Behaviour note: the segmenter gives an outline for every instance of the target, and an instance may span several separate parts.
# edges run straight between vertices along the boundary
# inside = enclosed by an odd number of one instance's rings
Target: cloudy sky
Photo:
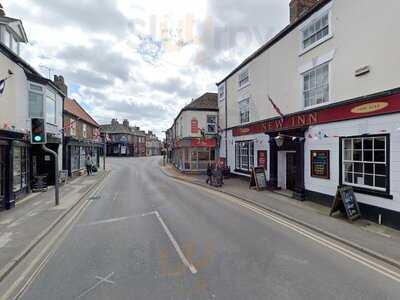
[[[101,123],[108,123],[112,118],[129,119],[132,124],[147,130],[152,130],[162,137],[162,131],[171,126],[174,117],[183,106],[206,91],[216,92],[215,84],[258,47],[288,23],[288,0],[168,0],[0,0],[8,16],[22,19],[30,44],[23,46],[22,56],[45,76],[57,74],[64,75],[69,87],[69,96],[76,99]]]

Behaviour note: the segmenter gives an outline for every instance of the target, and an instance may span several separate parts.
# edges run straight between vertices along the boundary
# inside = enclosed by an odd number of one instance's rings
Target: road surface
[[[236,200],[224,195],[177,181],[163,174],[159,167],[160,157],[147,158],[119,158],[109,159],[112,170],[96,200],[92,199],[89,205],[60,244],[57,250],[22,296],[24,300],[69,299],[251,299],[400,299],[400,286],[398,277],[374,265],[369,265],[370,258],[363,259],[336,248],[301,230],[294,225],[242,205]]]

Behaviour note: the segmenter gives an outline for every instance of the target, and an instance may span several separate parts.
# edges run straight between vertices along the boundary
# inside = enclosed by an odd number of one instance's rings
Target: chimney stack
[[[111,125],[114,126],[118,125],[119,124],[117,119],[112,119],[111,121]]]
[[[298,20],[301,17],[306,13],[320,1],[318,0],[291,0],[290,5],[289,3],[290,9],[290,22],[291,24]]]
[[[68,96],[68,88],[64,81],[64,77],[60,75],[59,76],[55,75],[54,76],[54,80],[53,80],[55,85],[67,96]]]
[[[124,127],[129,128],[129,123],[128,119],[124,119],[123,124]]]
[[[6,14],[4,10],[3,5],[2,6],[0,2],[0,17],[5,17]]]

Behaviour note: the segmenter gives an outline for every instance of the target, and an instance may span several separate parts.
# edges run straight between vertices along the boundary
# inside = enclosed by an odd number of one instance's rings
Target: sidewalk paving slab
[[[100,182],[106,177],[109,171],[100,171],[95,175],[78,177],[68,182],[69,183],[60,187],[60,205],[56,207],[54,199],[54,188],[50,187],[47,191],[38,193],[32,193],[17,203],[14,209],[0,211],[0,282],[15,265],[19,259],[27,254],[31,249],[35,243],[46,231],[50,231],[55,222],[63,216],[90,191]]]
[[[313,202],[307,201],[301,202],[283,195],[269,191],[264,191],[260,192],[249,188],[248,181],[241,178],[235,177],[224,180],[224,186],[220,188],[215,188],[210,186],[205,183],[205,176],[181,174],[174,166],[168,165],[161,168],[167,175],[184,180],[206,187],[223,192],[267,209],[309,228],[354,248],[367,254],[382,260],[396,267],[400,268],[400,231],[362,219],[352,222],[341,217],[329,217],[330,208]]]

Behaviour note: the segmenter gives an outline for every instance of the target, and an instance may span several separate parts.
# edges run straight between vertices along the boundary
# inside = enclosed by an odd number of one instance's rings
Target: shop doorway
[[[294,191],[296,185],[297,169],[296,153],[291,152],[287,152],[289,153],[286,153],[286,189]]]

